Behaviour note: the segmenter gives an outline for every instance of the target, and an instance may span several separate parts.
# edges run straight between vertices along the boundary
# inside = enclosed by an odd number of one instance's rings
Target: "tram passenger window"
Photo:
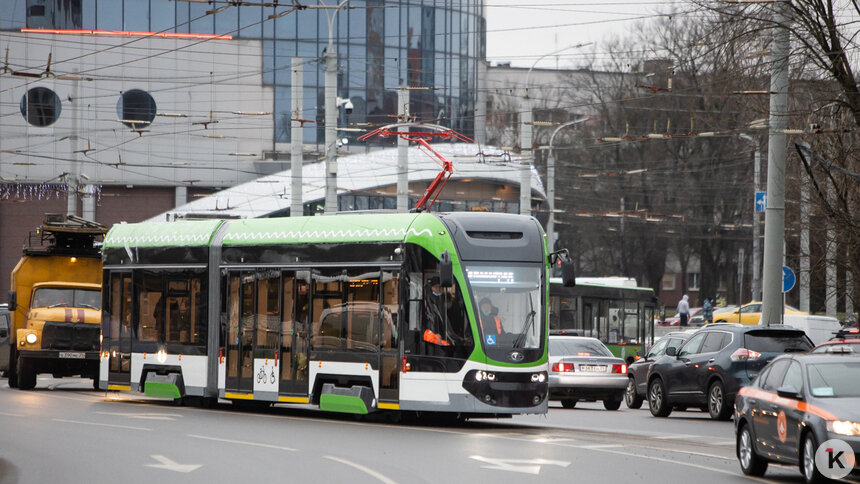
[[[388,272],[383,272],[383,297],[382,320],[382,336],[381,345],[382,349],[392,349],[397,348],[398,344],[399,286],[399,275]]]
[[[283,311],[281,345],[281,378],[285,380],[291,380],[295,358],[293,354],[293,344],[294,332],[298,330],[294,319],[295,317],[294,293],[295,287],[295,280],[292,274],[283,273]],[[305,292],[308,288],[305,284]]]
[[[113,274],[111,277],[111,284],[110,289],[111,293],[110,302],[110,323],[107,331],[104,331],[104,337],[114,339],[119,338],[120,333],[119,331],[121,318],[122,298],[122,274]]]
[[[352,350],[378,351],[379,345],[379,324],[380,318],[379,295],[379,280],[380,274],[377,270],[372,272],[359,271],[349,277],[345,284],[346,300],[342,308],[346,313],[346,332],[347,336],[345,340],[346,348]]]
[[[190,326],[189,330],[191,335],[190,342],[197,344],[206,344],[208,332],[207,309],[206,291],[204,291],[204,286],[202,278],[198,277],[191,280],[191,305]]]
[[[280,327],[280,272],[275,272],[258,274],[257,289],[257,304],[256,308],[257,326],[256,345],[258,358],[274,358],[278,342]]]
[[[313,349],[331,349],[340,348],[343,335],[342,311],[337,311],[343,300],[343,296],[341,287],[342,271],[338,270],[318,270],[313,272],[312,319]]]
[[[254,306],[254,288],[255,278],[253,274],[246,273],[242,275],[241,282],[241,299],[240,328],[241,360],[240,378],[251,378],[253,375],[253,341],[255,317]]]
[[[141,276],[141,283],[137,290],[138,324],[139,324],[138,335],[140,341],[150,341],[157,342],[164,323],[164,304],[162,300],[162,276],[145,272]]]

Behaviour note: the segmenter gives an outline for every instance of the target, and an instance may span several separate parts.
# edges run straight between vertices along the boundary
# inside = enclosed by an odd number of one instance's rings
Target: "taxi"
[[[835,333],[835,335],[832,339],[817,346],[810,351],[813,353],[860,353],[860,329],[856,328],[843,329]]]
[[[715,313],[713,317],[714,322],[739,323],[749,325],[758,325],[762,312],[763,303],[759,301],[752,301],[737,308],[733,311],[727,312],[721,312],[719,315]],[[784,309],[784,314],[799,315],[808,315],[809,313],[801,311],[785,304]]]
[[[750,385],[739,390],[735,404],[736,453],[743,473],[759,477],[764,474],[770,462],[797,465],[806,482],[822,482],[824,478],[814,457],[820,444],[832,439],[838,439],[848,444],[856,455],[860,455],[860,357],[853,355],[823,354],[784,355],[773,360]]]

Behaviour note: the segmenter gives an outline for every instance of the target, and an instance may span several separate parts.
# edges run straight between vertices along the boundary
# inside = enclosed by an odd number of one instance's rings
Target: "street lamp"
[[[322,0],[318,0],[326,12],[329,30],[329,42],[324,56],[325,62],[325,135],[326,171],[325,213],[333,213],[338,210],[337,189],[337,67],[337,55],[335,51],[333,39],[334,23],[337,14],[340,10],[350,0],[343,0],[335,7],[328,7]],[[331,15],[328,10],[335,10]]]
[[[524,163],[521,170],[520,193],[520,214],[527,215],[531,215],[531,164],[533,160],[533,154],[532,148],[533,142],[532,136],[533,116],[531,101],[529,97],[530,79],[531,72],[538,63],[543,59],[547,57],[569,49],[583,47],[591,43],[582,43],[565,47],[546,54],[538,58],[528,70],[525,81],[524,94],[522,102],[520,120],[520,146],[522,150],[528,150],[532,156],[524,156]]]
[[[552,134],[549,141],[549,153],[547,163],[547,190],[549,206],[549,215],[547,225],[547,244],[550,252],[554,251],[555,238],[554,235],[555,183],[555,155],[553,146],[553,142],[556,135],[563,128],[583,123],[591,118],[585,117],[562,124],[555,129]]]

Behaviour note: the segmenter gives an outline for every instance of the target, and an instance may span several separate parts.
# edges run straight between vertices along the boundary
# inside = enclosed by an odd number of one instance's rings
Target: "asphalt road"
[[[546,416],[525,416],[502,420],[473,420],[457,425],[416,421],[394,423],[383,417],[366,420],[281,405],[269,409],[241,410],[224,401],[213,409],[183,406],[126,393],[92,391],[90,380],[40,378],[35,391],[23,392],[9,388],[5,379],[0,379],[0,484],[69,483],[235,482],[239,483],[274,482],[427,483],[444,482],[565,482],[709,483],[718,482],[802,482],[795,468],[771,466],[765,479],[749,479],[741,474],[734,454],[732,422],[713,422],[701,411],[675,412],[667,419],[653,418],[647,409],[607,411],[599,404],[582,404],[570,410],[554,406]]]

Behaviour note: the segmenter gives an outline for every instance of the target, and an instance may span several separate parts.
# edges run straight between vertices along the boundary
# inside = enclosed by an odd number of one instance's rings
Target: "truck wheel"
[[[36,384],[36,375],[35,371],[32,367],[23,357],[19,357],[17,363],[18,388],[21,390],[30,390],[34,388]]]

